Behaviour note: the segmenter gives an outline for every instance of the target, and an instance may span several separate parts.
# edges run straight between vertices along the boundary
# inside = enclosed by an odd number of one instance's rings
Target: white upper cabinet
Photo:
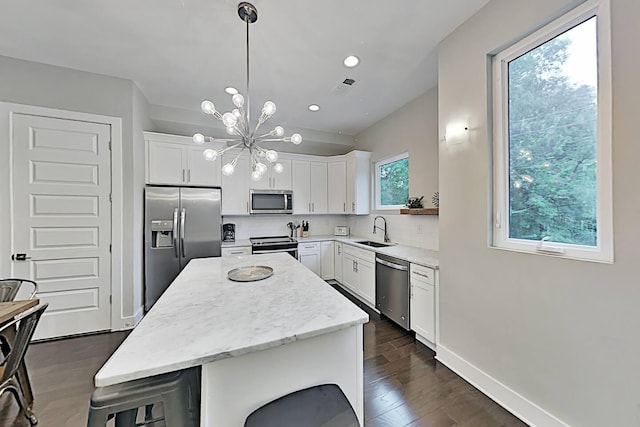
[[[330,162],[327,164],[328,170],[328,210],[327,208],[328,213],[332,213],[343,214],[347,213],[346,200],[346,178],[347,174],[346,169],[346,161],[342,160],[343,161]]]
[[[251,168],[249,157],[246,152],[240,157],[233,176],[225,176],[221,174],[222,165],[233,160],[239,151],[235,150],[235,154],[228,153],[212,162],[205,160],[202,153],[205,148],[221,149],[226,147],[222,144],[195,145],[190,137],[144,132],[146,152],[146,184],[206,186],[221,186],[223,198],[222,209],[223,215],[249,215],[249,189],[276,190],[293,190],[293,214],[351,214],[362,215],[370,213],[370,152],[354,151],[344,155],[325,157],[285,153],[277,160],[283,167],[283,173],[276,173],[270,165],[266,174],[258,181],[253,181],[250,176]]]
[[[323,213],[327,213],[327,163],[302,160],[294,160],[292,163],[292,187],[294,194],[294,214]]]
[[[222,215],[249,215],[249,189],[250,175],[249,158],[246,156],[240,156],[236,165],[234,173],[228,176],[222,174],[222,200],[221,211]],[[222,157],[222,165],[230,162],[235,158],[237,154],[224,154]]]
[[[361,215],[368,214],[370,205],[369,189],[370,183],[370,152],[358,151],[353,151],[347,155],[346,174],[346,205],[347,213]]]
[[[274,171],[272,166],[268,166],[268,170],[260,180],[256,181],[251,180],[251,189],[267,189],[288,190],[292,190],[292,161],[288,159],[279,159],[277,163],[283,164],[283,170],[280,174]]]
[[[146,183],[152,184],[192,185],[199,186],[221,186],[220,166],[219,162],[210,162],[205,160],[202,154],[203,146],[194,145],[191,138],[179,136],[150,133],[144,133],[147,153],[146,174]]]

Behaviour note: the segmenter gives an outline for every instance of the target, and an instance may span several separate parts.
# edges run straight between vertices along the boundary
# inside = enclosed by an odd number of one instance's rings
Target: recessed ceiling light
[[[239,93],[237,89],[233,87],[229,86],[224,89],[226,93],[230,95],[234,95]]]
[[[320,107],[319,105],[315,104],[310,104],[308,107],[309,110],[313,112],[319,111]]]
[[[352,68],[353,67],[357,66],[359,62],[359,58],[355,56],[352,55],[345,58],[343,62],[345,66]]]

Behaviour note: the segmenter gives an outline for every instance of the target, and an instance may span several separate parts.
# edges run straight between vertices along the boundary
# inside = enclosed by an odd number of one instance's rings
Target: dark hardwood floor
[[[364,328],[365,367],[364,378],[365,412],[365,427],[387,427],[422,426],[437,427],[468,426],[472,427],[527,426],[436,360],[433,351],[417,342],[410,334],[363,306],[370,316],[370,321]],[[41,427],[81,427],[86,425],[89,397],[93,389],[92,377],[127,334],[121,332],[86,336],[33,344],[27,353],[27,362],[35,394],[35,411]],[[0,397],[0,426],[25,427],[29,426],[9,392]]]

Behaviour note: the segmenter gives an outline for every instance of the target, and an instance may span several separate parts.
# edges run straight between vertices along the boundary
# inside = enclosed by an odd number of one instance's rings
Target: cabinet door
[[[306,161],[296,161],[298,160],[292,162],[292,174],[293,180],[292,185],[293,193],[293,206],[294,214],[306,214],[310,212],[311,203],[310,200],[310,162]]]
[[[154,141],[148,141],[148,183],[153,184],[182,184],[186,182],[186,169],[187,165],[186,152],[186,145]]]
[[[348,159],[346,165],[346,209],[347,213],[355,213],[356,211],[357,196],[356,191],[356,159]]]
[[[330,241],[325,242],[321,242],[321,276],[323,280],[329,280],[334,279],[334,242]]]
[[[335,242],[334,251],[334,279],[340,283],[344,282],[343,281],[343,266],[342,243],[338,242]]]
[[[316,252],[317,253],[299,253],[299,261],[317,275],[320,276],[321,272],[320,264],[321,264],[320,258],[320,254]]]
[[[411,278],[410,321],[410,328],[431,342],[435,342],[435,286],[427,283],[412,276]]]
[[[356,271],[356,261],[354,257],[348,254],[343,252],[342,275],[343,281],[341,283],[351,290],[356,293],[358,292],[359,283],[359,279],[358,275]]]
[[[222,215],[249,215],[249,160],[247,156],[241,156],[238,160],[234,173],[230,176],[222,175]],[[222,158],[222,165],[232,161],[235,157],[235,154],[225,154]]]
[[[358,289],[361,296],[372,305],[375,305],[375,264],[363,260],[357,259],[357,272],[359,279],[359,287]]]
[[[338,162],[332,162],[327,164],[328,170],[328,188],[327,192],[328,196],[328,213],[347,213],[346,204],[346,161],[340,161]]]
[[[310,195],[311,209],[312,213],[327,213],[327,189],[328,181],[327,172],[328,174],[327,164],[323,162],[310,162]]]
[[[201,147],[195,146],[187,148],[188,169],[187,170],[187,183],[191,185],[216,186],[221,186],[220,160],[217,159],[213,162],[205,160],[202,153],[204,149]]]
[[[283,171],[280,173],[276,173],[271,169],[272,176],[271,183],[271,188],[275,189],[284,190],[292,190],[292,161],[288,159],[279,159],[278,162],[283,165]]]

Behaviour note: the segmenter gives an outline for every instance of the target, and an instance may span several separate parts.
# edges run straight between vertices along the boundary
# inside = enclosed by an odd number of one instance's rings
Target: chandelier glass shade
[[[249,153],[252,179],[258,181],[268,170],[268,164],[277,173],[281,173],[284,168],[278,161],[278,154],[275,150],[262,148],[259,144],[263,142],[289,142],[297,145],[302,142],[302,137],[299,133],[295,133],[288,137],[283,136],[285,132],[283,126],[276,126],[271,130],[264,133],[259,132],[260,127],[276,112],[276,105],[271,101],[266,101],[254,127],[251,127],[250,118],[249,63],[249,25],[257,20],[257,10],[253,5],[247,2],[241,2],[238,6],[238,14],[246,25],[246,98],[238,92],[230,97],[235,108],[230,111],[222,113],[218,111],[211,100],[202,100],[201,107],[202,112],[209,115],[222,122],[226,129],[228,136],[223,138],[205,136],[201,132],[193,135],[193,142],[199,145],[207,143],[222,143],[227,145],[222,149],[207,148],[203,150],[204,159],[214,162],[227,151],[236,148],[240,148],[240,152],[230,162],[223,165],[221,170],[224,175],[232,175],[239,158],[247,149]]]

